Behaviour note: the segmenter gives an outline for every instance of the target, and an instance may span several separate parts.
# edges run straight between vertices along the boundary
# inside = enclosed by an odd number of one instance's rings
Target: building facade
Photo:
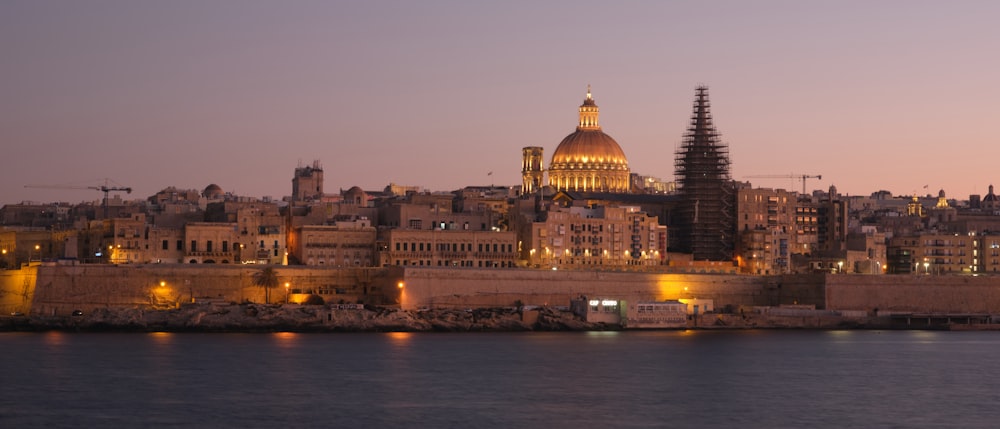
[[[379,257],[381,266],[476,267],[474,268],[509,268],[517,266],[516,233],[509,231],[435,230],[389,229],[382,232],[379,242]]]
[[[371,267],[376,265],[377,261],[375,249],[377,231],[365,219],[354,222],[346,222],[335,225],[307,225],[296,228],[293,233],[296,237],[295,246],[290,249],[290,257],[300,264],[311,266],[346,267]]]
[[[544,213],[543,217],[521,229],[522,233],[520,247],[521,256],[529,267],[559,269],[649,269],[666,264],[667,228],[658,223],[658,219],[643,212],[637,207],[562,207],[554,206]]]

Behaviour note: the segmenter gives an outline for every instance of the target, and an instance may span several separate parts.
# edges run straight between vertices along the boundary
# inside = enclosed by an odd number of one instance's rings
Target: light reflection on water
[[[0,383],[0,427],[341,427],[573,427],[596,426],[619,427],[991,427],[1000,415],[992,405],[1000,399],[1000,382],[992,377],[1000,367],[994,355],[1000,348],[1000,336],[989,332],[773,331],[662,331],[636,332],[444,334],[416,333],[354,334],[134,334],[0,333]]]

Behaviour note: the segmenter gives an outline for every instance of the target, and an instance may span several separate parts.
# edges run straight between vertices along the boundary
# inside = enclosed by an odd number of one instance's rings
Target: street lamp
[[[287,305],[289,297],[290,284],[289,282],[285,282],[284,286],[286,290],[286,300],[285,302]]]
[[[925,270],[925,274],[929,274],[929,267],[930,263],[925,261],[924,264]]]
[[[30,250],[29,252],[29,261],[40,260],[40,245],[36,244],[31,252]],[[38,259],[36,259],[32,256],[36,254],[38,255]]]
[[[838,261],[838,274],[842,273],[842,271],[843,261]]]

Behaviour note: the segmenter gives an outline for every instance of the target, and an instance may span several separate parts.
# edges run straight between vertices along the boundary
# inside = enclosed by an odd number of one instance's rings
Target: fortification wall
[[[659,300],[689,298],[713,299],[718,307],[726,304],[750,306],[780,304],[783,298],[764,289],[765,277],[703,274],[661,274],[634,272],[612,272],[520,269],[514,270],[426,268],[405,267],[403,271],[404,288],[399,291],[398,301],[403,309],[436,308],[464,308],[513,306],[516,300],[526,305],[543,305],[566,306],[571,299],[581,296],[636,300]],[[821,298],[822,294],[812,294]]]
[[[934,313],[981,313],[1000,314],[1000,276],[983,276],[885,275],[879,276],[826,274],[826,301],[829,309],[840,310],[853,310]]]
[[[9,315],[13,313],[19,313],[28,314],[31,307],[31,300],[35,290],[36,278],[36,265],[31,267],[23,267],[17,270],[0,270],[0,315]]]
[[[280,286],[269,290],[269,298],[265,299],[265,290],[253,284],[253,275],[264,266],[219,265],[152,264],[148,265],[55,265],[37,267],[37,277],[31,300],[30,313],[45,315],[68,314],[75,310],[88,311],[97,308],[117,307],[134,308],[170,308],[199,298],[232,302],[283,302],[285,297],[284,283],[288,282],[293,290],[338,290],[351,302],[367,294],[377,294],[386,280],[387,271],[383,269],[319,269],[296,266],[274,266]],[[8,282],[16,289],[17,278],[7,280],[5,276],[4,288]],[[335,298],[339,295],[326,295],[327,299]]]
[[[515,304],[561,306],[580,296],[631,300],[712,299],[716,308],[747,306],[813,305],[818,309],[841,310],[1000,314],[1000,276],[909,276],[829,274],[774,276],[767,277],[717,274],[668,274],[558,270],[403,267],[364,269],[313,268],[294,266],[274,266],[281,285],[289,281],[292,290],[336,290],[337,295],[323,295],[327,302],[364,300],[368,303],[398,303],[403,309],[503,307]],[[169,308],[196,299],[207,298],[232,302],[265,302],[264,289],[253,285],[252,278],[261,266],[155,264],[147,265],[47,265],[0,271],[0,315],[18,312],[48,315],[67,314],[78,309],[85,311],[108,307],[145,308]],[[271,290],[269,302],[282,302],[286,294],[283,286]]]

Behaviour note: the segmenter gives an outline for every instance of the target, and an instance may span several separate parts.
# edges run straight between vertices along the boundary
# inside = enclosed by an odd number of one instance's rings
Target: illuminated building
[[[565,207],[553,206],[539,219],[522,228],[520,248],[522,259],[526,260],[528,267],[562,269],[600,269],[625,268],[642,270],[665,264],[666,250],[666,227],[658,224],[657,217],[648,215],[637,207],[606,207],[602,206],[580,207]]]
[[[543,185],[544,172],[543,153],[543,148],[539,147],[524,147],[522,150],[522,181],[521,194],[525,195],[533,193],[539,190]]]
[[[599,110],[593,99],[589,87],[585,100],[579,108],[579,122],[575,132],[565,137],[554,151],[548,172],[548,184],[557,191],[601,192],[624,193],[629,191],[630,173],[625,155],[618,143],[611,137],[603,132],[598,122]],[[527,188],[532,187],[538,177],[538,171],[541,167],[540,161],[535,155],[541,156],[541,150],[535,151],[525,147],[522,171]]]

